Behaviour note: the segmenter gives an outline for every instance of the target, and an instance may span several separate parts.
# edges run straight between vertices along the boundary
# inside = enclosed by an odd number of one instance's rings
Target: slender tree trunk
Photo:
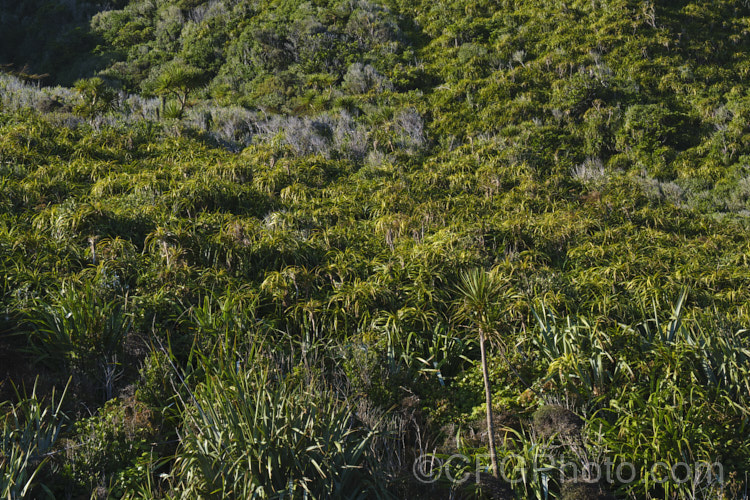
[[[482,371],[483,375],[487,410],[486,411],[487,423],[488,443],[493,476],[499,479],[499,474],[497,460],[495,445],[495,437],[492,408],[492,402],[488,369],[486,357],[485,344],[485,335],[483,329],[480,327],[479,332],[481,357]]]

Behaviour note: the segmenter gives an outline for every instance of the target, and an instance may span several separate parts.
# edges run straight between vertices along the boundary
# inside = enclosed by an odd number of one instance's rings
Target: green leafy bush
[[[111,400],[92,417],[78,420],[71,430],[71,436],[65,439],[66,460],[60,460],[62,480],[70,490],[77,492],[91,492],[102,486],[108,489],[113,496],[119,498],[124,494],[123,489],[133,485],[121,484],[120,472],[135,464],[142,455],[151,451],[156,433],[151,422],[151,413],[141,401],[131,397],[123,400]],[[142,482],[149,471],[143,470],[138,480]]]

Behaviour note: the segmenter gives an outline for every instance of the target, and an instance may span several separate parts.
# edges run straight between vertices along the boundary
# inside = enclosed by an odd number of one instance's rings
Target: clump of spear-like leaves
[[[100,382],[105,391],[107,400],[112,397],[113,382],[117,372],[118,356],[121,352],[124,339],[131,326],[131,317],[126,313],[123,301],[117,299],[105,300],[98,296],[97,292],[91,283],[86,282],[80,287],[67,287],[52,303],[40,303],[31,320],[36,332],[30,338],[30,349],[37,358],[52,368],[76,375],[93,377]]]
[[[538,311],[532,307],[532,312],[537,321],[536,328],[532,328],[529,340],[534,349],[548,364],[546,381],[557,381],[569,389],[574,389],[590,398],[596,396],[612,384],[624,365],[616,364],[614,357],[610,354],[611,340],[608,335],[590,324],[585,318],[567,318],[561,322],[552,312],[543,305]]]
[[[567,318],[562,321],[544,307],[534,312],[538,325],[528,334],[534,349],[549,365],[547,380],[561,380],[563,392],[584,395],[583,408],[594,412],[587,422],[588,435],[583,444],[619,463],[632,464],[637,475],[630,481],[616,485],[622,493],[638,497],[649,496],[688,499],[716,497],[726,476],[745,467],[742,461],[747,452],[747,443],[734,437],[743,433],[747,423],[748,362],[750,358],[745,330],[733,331],[714,316],[707,316],[687,309],[687,291],[682,291],[668,315],[661,312],[659,303],[654,300],[653,315],[632,326],[621,324],[608,335],[584,318]],[[649,468],[657,462],[676,468],[688,463],[692,468],[681,476],[655,479]]]
[[[0,444],[0,497],[8,499],[38,498],[42,495],[53,497],[49,489],[38,481],[41,472],[49,460],[50,452],[59,436],[63,419],[61,405],[65,395],[65,390],[56,402],[54,392],[48,406],[36,396],[36,384],[31,395],[12,405],[0,404],[1,421]]]
[[[277,372],[273,372],[262,362],[213,362],[204,358],[205,379],[189,394],[183,414],[183,435],[175,463],[169,475],[170,489],[184,498],[294,498],[301,495],[310,498],[363,498],[384,493],[383,482],[379,484],[374,476],[375,467],[370,452],[375,430],[358,423],[353,406],[329,388],[286,380]]]
[[[689,291],[684,290],[673,307],[669,321],[660,321],[656,311],[658,303],[654,303],[654,317],[638,324],[636,328],[640,335],[642,352],[652,351],[656,353],[663,351],[676,352],[693,361],[699,380],[708,387],[725,391],[730,398],[739,403],[746,404],[747,395],[750,394],[750,348],[748,348],[748,329],[733,330],[721,324],[715,316],[703,314],[698,320],[686,316],[684,307]]]

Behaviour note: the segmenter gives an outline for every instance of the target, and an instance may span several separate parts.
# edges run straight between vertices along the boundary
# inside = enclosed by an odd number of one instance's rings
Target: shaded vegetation
[[[224,498],[409,498],[746,498],[750,372],[749,320],[750,98],[747,91],[750,8],[744,2],[526,1],[491,2],[135,0],[106,4],[74,2],[18,3],[0,9],[0,64],[11,64],[0,77],[0,410],[4,430],[0,455],[0,494],[5,497]],[[428,452],[444,459],[461,452],[472,462],[450,461],[451,478],[471,474],[471,482],[418,482],[413,461]],[[584,483],[564,476],[563,463],[585,471],[607,462],[633,465],[634,479]],[[721,463],[724,475],[653,480],[649,472],[655,463]]]

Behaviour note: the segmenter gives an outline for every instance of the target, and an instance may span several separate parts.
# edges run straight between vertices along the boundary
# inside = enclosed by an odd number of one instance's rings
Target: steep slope
[[[140,497],[357,496],[407,498],[486,494],[568,498],[741,498],[750,457],[747,434],[749,347],[750,100],[747,91],[750,6],[726,1],[451,2],[134,0],[92,14],[85,37],[97,46],[72,52],[90,72],[72,87],[40,87],[0,74],[0,350],[3,399],[9,400],[2,455],[22,459],[0,463],[0,495],[18,495],[27,480],[35,494]],[[476,324],[489,336],[489,377],[503,477],[498,481],[473,469],[487,465],[484,391]],[[70,383],[64,406],[72,421],[53,411],[32,420],[41,401],[13,393],[10,382],[31,387],[37,374],[39,395]],[[465,294],[468,275],[491,277],[494,292],[473,317]],[[571,480],[570,471],[606,466],[635,471],[629,480],[609,475],[595,487]],[[712,475],[655,477],[655,464],[692,472],[714,462],[722,465],[725,482]],[[10,60],[22,62],[39,38],[21,29],[3,35],[20,44]],[[463,454],[436,471],[417,467],[440,463],[455,453]],[[452,481],[470,470],[471,482]]]

